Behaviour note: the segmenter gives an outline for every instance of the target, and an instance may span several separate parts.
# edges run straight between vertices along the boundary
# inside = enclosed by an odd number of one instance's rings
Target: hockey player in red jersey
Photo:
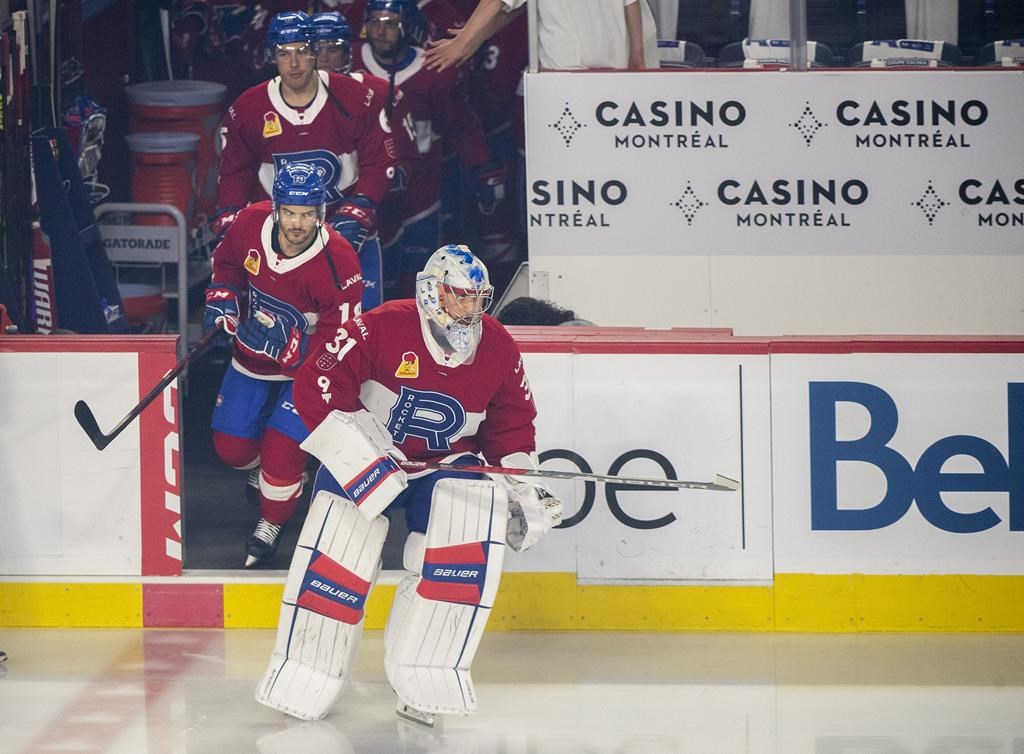
[[[372,89],[349,77],[317,71],[312,23],[304,12],[279,13],[270,22],[264,46],[276,63],[279,76],[245,91],[228,110],[221,127],[222,149],[219,172],[218,229],[230,224],[236,211],[250,202],[268,199],[275,177],[285,163],[302,162],[314,165],[324,181],[327,191],[328,223],[342,234],[360,256],[366,286],[364,306],[370,308],[381,300],[379,249],[377,239],[377,208],[391,187],[396,161],[396,149],[389,124],[381,115],[381,107]]]
[[[460,27],[465,21],[465,15],[449,0],[417,0],[417,13],[406,26],[405,32],[411,44],[424,47],[434,40],[444,38],[450,29]],[[356,32],[355,36],[364,39],[366,35],[364,25],[368,0],[344,0],[340,4],[336,4],[335,10],[343,14],[352,29]]]
[[[483,42],[472,63],[463,67],[468,77],[470,102],[480,119],[493,154],[507,168],[507,198],[495,211],[488,214],[480,213],[470,202],[466,207],[466,218],[462,225],[464,233],[474,227],[480,238],[480,246],[476,250],[488,266],[498,297],[502,294],[519,266],[526,258],[525,215],[525,163],[521,164],[519,152],[523,150],[522,77],[528,63],[528,32],[526,14],[520,14]],[[430,68],[431,49],[425,53]]]
[[[389,198],[398,197],[405,190],[412,167],[419,157],[415,144],[411,121],[402,92],[387,81],[363,71],[352,71],[352,31],[344,16],[337,12],[325,12],[314,15],[311,20],[316,48],[318,70],[330,72],[348,76],[372,89],[380,106],[391,127],[395,146],[396,161]]]
[[[211,421],[215,451],[226,464],[240,470],[259,465],[260,518],[246,546],[246,568],[273,556],[281,529],[293,514],[302,489],[308,455],[298,447],[307,433],[293,407],[291,395],[292,380],[307,351],[326,336],[332,337],[340,323],[359,313],[363,285],[358,261],[349,243],[324,224],[326,190],[315,166],[296,162],[283,167],[273,186],[273,202],[258,202],[241,210],[213,254],[213,279],[206,292],[205,328],[220,327],[233,337],[233,357],[223,379]]]
[[[382,241],[386,279],[397,281],[396,296],[408,296],[413,292],[415,275],[440,242],[439,211],[441,183],[442,139],[446,139],[471,177],[469,189],[485,209],[493,209],[505,196],[505,175],[503,166],[495,161],[476,116],[458,85],[458,73],[452,69],[441,73],[427,70],[423,65],[423,49],[410,45],[403,29],[416,12],[415,0],[368,0],[366,22],[367,42],[356,51],[353,67],[394,82],[403,92],[414,126],[417,147],[421,157],[400,204],[401,228],[386,228]]]
[[[536,469],[534,404],[517,345],[499,322],[485,313],[492,294],[485,267],[466,246],[448,245],[432,254],[416,280],[416,299],[391,301],[342,325],[331,342],[324,342],[299,369],[294,392],[296,406],[311,432],[302,446],[323,462],[314,484],[314,498],[287,578],[275,652],[256,694],[258,701],[305,720],[326,716],[351,673],[366,597],[377,572],[388,523],[382,512],[403,510],[409,532],[403,562],[409,573],[398,585],[385,632],[385,672],[399,699],[399,714],[430,724],[438,714],[470,714],[477,709],[470,666],[496,595],[506,542],[515,552],[529,548],[561,520],[562,504],[541,486],[516,478],[446,470],[406,474],[396,460],[442,461],[479,465],[481,457],[494,464]]]

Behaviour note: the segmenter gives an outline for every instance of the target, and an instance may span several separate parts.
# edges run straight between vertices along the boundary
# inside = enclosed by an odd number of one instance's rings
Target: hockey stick
[[[549,478],[591,481],[617,484],[717,491],[736,491],[740,489],[739,481],[717,474],[713,482],[704,482],[681,480],[645,478],[632,478],[573,471],[559,471],[544,469],[531,469],[484,465],[466,465],[447,463],[435,463],[419,461],[397,461],[397,465],[407,471],[440,470],[455,471]]]
[[[221,332],[220,328],[214,328],[204,335],[194,348],[188,352],[140,402],[108,433],[102,432],[92,411],[84,400],[77,401],[74,407],[74,413],[78,422],[97,449],[102,451],[195,359],[217,336]]]

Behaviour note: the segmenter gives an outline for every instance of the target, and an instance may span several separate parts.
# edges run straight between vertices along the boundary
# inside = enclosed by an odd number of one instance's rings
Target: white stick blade
[[[715,484],[726,489],[735,491],[740,489],[740,485],[738,481],[716,473]]]

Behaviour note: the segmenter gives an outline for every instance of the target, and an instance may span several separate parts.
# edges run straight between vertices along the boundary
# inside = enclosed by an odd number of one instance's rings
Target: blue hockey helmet
[[[299,11],[290,11],[277,14],[270,21],[264,43],[265,50],[272,52],[277,46],[292,43],[311,43],[313,39],[313,31],[310,17],[306,13]]]
[[[318,67],[322,68],[327,67],[336,72],[346,73],[350,71],[352,63],[351,52],[351,30],[345,18],[339,12],[324,12],[316,14],[312,18],[313,37],[318,57]],[[340,47],[341,57],[336,57]]]
[[[326,188],[322,178],[313,165],[301,162],[288,163],[278,172],[273,185],[273,205],[275,214],[282,205],[312,206],[317,207],[319,216],[322,221],[325,216]]]
[[[420,13],[416,0],[368,0],[365,13],[366,20],[369,20],[371,16],[374,12],[388,12],[398,14],[401,18],[402,25],[404,26],[416,16]]]
[[[341,14],[335,11],[318,13],[312,17],[313,37],[315,41],[339,41],[351,42],[351,30],[347,21]]]

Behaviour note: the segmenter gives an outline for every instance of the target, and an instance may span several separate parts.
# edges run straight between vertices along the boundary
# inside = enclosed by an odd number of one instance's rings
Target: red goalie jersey
[[[293,397],[301,418],[312,431],[334,409],[351,412],[364,407],[376,415],[390,432],[396,445],[410,460],[441,461],[467,452],[479,453],[491,463],[498,463],[506,454],[535,451],[535,423],[536,411],[517,345],[497,320],[484,315],[482,336],[472,361],[454,367],[436,363],[425,344],[420,315],[413,300],[396,300],[387,303],[343,325],[333,342],[324,343],[307,357],[295,379]]]

